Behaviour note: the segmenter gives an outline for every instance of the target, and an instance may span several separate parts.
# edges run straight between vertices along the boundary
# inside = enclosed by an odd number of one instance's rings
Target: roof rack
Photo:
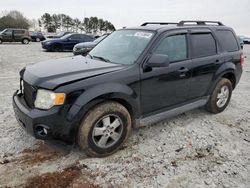
[[[163,25],[176,25],[179,23],[171,22],[146,22],[144,23],[140,26],[145,26],[150,24]]]
[[[210,25],[217,24],[219,26],[224,26],[221,22],[217,21],[194,21],[188,20],[190,21],[181,21],[176,25],[180,26],[184,26],[186,22],[187,23],[195,23],[193,24],[188,24],[191,25]]]

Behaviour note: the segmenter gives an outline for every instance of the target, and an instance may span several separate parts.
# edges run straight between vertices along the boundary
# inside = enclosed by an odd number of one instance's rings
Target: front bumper
[[[49,50],[50,48],[51,50],[52,45],[51,44],[47,44],[42,42],[41,44],[43,49]]]
[[[63,107],[54,107],[48,110],[31,109],[27,105],[24,99],[23,94],[15,92],[13,96],[13,103],[12,101],[15,116],[20,126],[25,129],[27,133],[38,139],[46,140],[49,139],[57,139],[65,141],[69,143],[74,143],[74,132],[75,124],[66,120],[65,118],[68,110]],[[47,135],[41,135],[39,131],[41,131],[41,127],[47,128]]]

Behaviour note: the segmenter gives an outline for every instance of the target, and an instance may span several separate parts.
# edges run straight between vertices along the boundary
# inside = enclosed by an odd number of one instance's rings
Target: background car
[[[244,43],[244,37],[238,36],[237,35],[238,39],[239,43],[240,43],[241,49],[243,49]]]
[[[84,34],[80,34],[74,33],[72,34],[68,34],[60,38],[51,39],[43,41],[41,44],[42,44],[42,48],[47,50],[50,51],[72,51],[72,50],[74,46],[75,45],[82,42],[90,42],[94,40],[95,39],[91,36]]]
[[[28,44],[31,40],[31,38],[29,34],[28,30],[24,29],[20,29],[6,28],[8,29],[4,29],[1,33],[0,31],[0,44],[4,42],[22,42],[24,44]]]
[[[68,34],[72,33],[74,32],[61,32],[56,35],[50,35],[45,38],[60,38]]]
[[[37,32],[31,31],[29,32],[31,37],[32,41],[38,42],[46,40],[46,39],[42,33],[41,32]]]
[[[245,37],[243,40],[244,44],[250,44],[250,38]]]
[[[76,55],[87,55],[88,52],[92,50],[95,46],[108,36],[110,34],[105,34],[100,37],[96,39],[92,42],[86,42],[80,43],[75,45],[73,49],[73,54]]]

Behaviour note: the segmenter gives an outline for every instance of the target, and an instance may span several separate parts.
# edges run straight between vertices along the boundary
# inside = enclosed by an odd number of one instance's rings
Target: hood
[[[52,90],[61,85],[69,83],[75,81],[81,80],[100,75],[116,71],[124,68],[124,65],[119,65],[91,59],[81,56],[76,56],[74,57],[66,58],[54,60],[51,60],[30,65],[26,67],[23,76],[23,80],[32,85],[37,86],[43,88]]]
[[[77,48],[91,48],[95,46],[97,44],[94,42],[81,42],[83,43],[79,43],[74,46]]]

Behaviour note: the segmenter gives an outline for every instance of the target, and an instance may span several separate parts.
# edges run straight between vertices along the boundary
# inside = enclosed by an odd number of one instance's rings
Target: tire
[[[30,40],[29,42],[29,39],[26,39],[26,38],[22,40],[22,44],[29,44]]]
[[[82,122],[79,128],[78,133],[77,142],[80,148],[85,151],[88,156],[97,157],[104,157],[110,155],[119,149],[128,137],[130,135],[132,124],[130,115],[126,108],[120,104],[116,102],[108,101],[110,102],[105,102],[98,105],[93,108],[87,113]]]
[[[3,42],[1,38],[0,40],[0,44],[4,43]]]
[[[36,42],[40,42],[41,41],[40,38],[36,38]]]
[[[232,93],[232,85],[231,81],[225,78],[222,78],[216,85],[208,102],[206,106],[207,111],[208,111],[215,114],[219,113],[225,110],[225,109],[228,105],[230,101]]]

